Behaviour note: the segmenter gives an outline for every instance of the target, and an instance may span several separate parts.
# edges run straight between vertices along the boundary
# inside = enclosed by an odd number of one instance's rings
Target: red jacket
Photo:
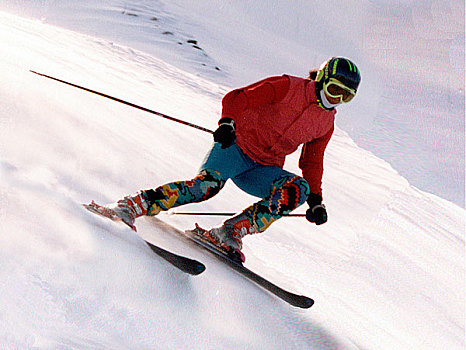
[[[315,90],[315,82],[308,79],[284,75],[279,77],[271,77],[260,81],[246,87],[234,90],[225,95],[222,102],[223,106],[222,117],[232,118],[236,124],[237,145],[250,157],[257,162],[262,164],[283,167],[286,156],[294,152],[300,144],[304,144],[298,166],[302,169],[303,176],[309,184],[311,193],[322,195],[321,185],[322,181],[324,151],[333,133],[335,110],[328,111],[318,105]]]

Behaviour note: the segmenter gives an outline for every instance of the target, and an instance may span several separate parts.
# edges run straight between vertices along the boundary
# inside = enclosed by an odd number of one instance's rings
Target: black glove
[[[322,203],[322,198],[320,195],[311,193],[307,200],[310,208],[306,212],[306,219],[309,221],[318,225],[324,224],[327,220],[327,212],[325,207]]]
[[[215,142],[219,142],[221,144],[221,148],[224,149],[229,147],[234,144],[236,139],[235,130],[235,125],[234,120],[230,118],[225,117],[220,119],[219,123],[219,127],[217,129],[213,134]]]

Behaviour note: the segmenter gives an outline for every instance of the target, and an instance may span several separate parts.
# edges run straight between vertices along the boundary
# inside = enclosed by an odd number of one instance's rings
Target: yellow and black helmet
[[[335,79],[341,83],[348,88],[356,92],[359,85],[361,79],[360,72],[356,65],[353,62],[346,58],[340,57],[333,57],[323,63],[319,69],[317,73],[316,80],[317,83],[324,85],[329,83],[331,79]]]

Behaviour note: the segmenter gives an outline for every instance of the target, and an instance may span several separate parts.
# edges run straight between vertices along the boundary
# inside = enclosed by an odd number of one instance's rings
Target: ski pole
[[[172,213],[171,211],[166,214],[171,215],[181,215],[202,216],[232,216],[236,214],[237,213],[229,212],[179,212],[173,211]],[[307,215],[305,214],[285,214],[282,216],[287,217],[304,217]]]
[[[207,132],[213,135],[213,131],[198,125],[178,119],[156,111],[135,104],[112,96],[78,85],[56,78],[45,74],[30,70],[30,72],[43,77],[62,83],[66,84],[73,87],[104,97],[109,99],[135,108],[158,116],[169,120]]]

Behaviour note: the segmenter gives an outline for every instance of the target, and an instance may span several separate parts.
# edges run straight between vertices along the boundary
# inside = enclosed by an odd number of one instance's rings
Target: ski
[[[200,262],[196,260],[191,259],[187,257],[178,255],[153,244],[145,240],[144,241],[153,252],[162,258],[175,267],[184,272],[193,275],[198,275],[202,273],[205,269],[205,265]],[[113,221],[122,221],[114,212],[113,210],[100,205],[93,201],[89,204],[83,204],[83,207],[93,213],[112,220]],[[131,227],[135,232],[135,227]]]
[[[296,307],[303,308],[309,308],[314,304],[314,300],[308,297],[302,295],[298,295],[291,292],[287,291],[254,272],[245,267],[241,261],[240,257],[233,254],[230,254],[221,248],[213,244],[209,241],[201,236],[203,229],[196,225],[196,229],[183,231],[176,228],[157,218],[153,218],[149,219],[158,227],[162,227],[164,231],[183,237],[189,241],[198,248],[206,250],[212,254],[232,268],[237,272],[289,304]]]

